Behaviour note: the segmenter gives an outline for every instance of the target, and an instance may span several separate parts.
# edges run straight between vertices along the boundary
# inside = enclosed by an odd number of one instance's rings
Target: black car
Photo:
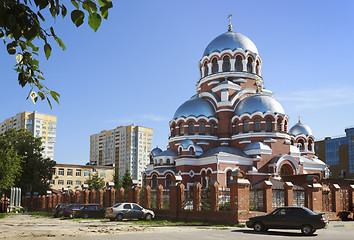
[[[63,210],[70,205],[72,204],[69,203],[63,203],[56,205],[56,206],[53,210],[53,216],[56,217],[62,217],[63,215]]]
[[[79,209],[85,204],[70,204],[70,205],[63,209],[62,210],[61,216],[62,215],[64,217],[70,217],[71,211],[74,209]]]
[[[101,205],[97,204],[82,204],[80,208],[73,208],[70,213],[70,217],[73,218],[85,218],[83,219],[92,218],[104,218],[105,214],[105,210]]]
[[[257,232],[266,231],[269,229],[301,229],[301,232],[305,235],[310,235],[314,233],[318,229],[327,228],[328,222],[323,213],[317,214],[310,210],[304,207],[282,207],[276,209],[270,213],[263,216],[260,216],[249,218],[246,223],[247,227],[252,228]]]

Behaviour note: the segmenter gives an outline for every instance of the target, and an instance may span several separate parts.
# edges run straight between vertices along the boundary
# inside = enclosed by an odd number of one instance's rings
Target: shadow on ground
[[[264,235],[275,236],[279,236],[296,237],[316,237],[317,235],[318,234],[309,235],[311,236],[306,236],[299,232],[300,233],[294,232],[290,232],[274,231],[258,232],[252,231],[254,230],[244,229],[238,229],[236,230],[232,230],[232,232],[241,232],[245,234],[251,234],[260,236]]]

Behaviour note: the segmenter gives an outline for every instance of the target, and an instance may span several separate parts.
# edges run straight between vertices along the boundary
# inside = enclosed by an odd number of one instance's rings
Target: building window
[[[212,63],[212,72],[213,74],[218,72],[219,67],[218,64],[218,60],[215,58],[213,58]]]
[[[156,188],[157,186],[157,175],[154,174],[152,177],[152,188]]]
[[[207,62],[205,62],[204,67],[204,76],[207,76],[208,74],[208,66]]]
[[[100,173],[100,177],[103,178],[107,177],[106,176],[106,174],[104,173]]]
[[[281,132],[281,121],[280,118],[277,122],[277,131]]]
[[[243,126],[244,124],[244,132],[248,132],[249,130],[249,121],[247,120],[245,120]]]
[[[199,134],[205,134],[205,126],[204,122],[201,122],[199,125]]]
[[[232,171],[230,170],[231,171],[227,171],[226,175],[226,179],[227,187],[228,189],[230,187],[231,177],[231,175]]]
[[[182,123],[180,123],[179,126],[180,135],[184,135],[184,124]]]
[[[59,168],[58,173],[59,176],[64,176],[64,168]]]
[[[167,157],[166,164],[168,165],[172,164],[171,163],[170,159],[168,158]]]
[[[81,181],[76,181],[76,186],[81,186]]]
[[[272,123],[271,119],[267,118],[269,119],[266,119],[266,131],[272,131]]]
[[[259,119],[255,119],[254,124],[254,131],[260,131],[260,120]]]
[[[67,176],[73,176],[73,169],[67,169]]]
[[[194,123],[190,122],[192,123],[189,123],[188,128],[189,134],[194,134]]]
[[[64,181],[62,180],[58,180],[58,185],[64,185]]]
[[[50,185],[55,185],[55,180],[50,180]]]
[[[237,55],[239,56],[236,56],[235,66],[235,70],[239,72],[241,72],[243,68],[242,65],[242,60],[241,56]]]
[[[171,177],[170,173],[169,175],[168,173],[166,176],[166,186],[164,186],[168,189],[172,182]]]
[[[72,180],[67,180],[67,185],[71,186],[72,184]]]
[[[214,130],[214,125],[212,122],[210,125],[210,129],[209,132],[210,130],[210,135],[214,135],[215,131]]]
[[[81,169],[76,169],[76,176],[79,177],[81,176]]]
[[[230,70],[230,58],[227,56],[226,55],[223,59],[223,72],[229,72]]]
[[[97,168],[93,168],[92,171],[93,172],[97,172],[99,170]]]
[[[84,176],[87,177],[90,175],[90,170],[84,170]]]
[[[252,73],[252,63],[253,61],[251,57],[250,56],[247,60],[247,72]]]

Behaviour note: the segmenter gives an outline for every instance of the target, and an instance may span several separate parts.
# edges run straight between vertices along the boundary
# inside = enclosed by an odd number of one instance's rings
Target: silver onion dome
[[[176,119],[180,117],[184,117],[185,118],[191,116],[197,117],[201,116],[210,117],[215,117],[216,115],[215,111],[211,103],[208,101],[195,95],[194,96],[180,106],[175,113],[173,118]]]
[[[151,152],[151,156],[154,157],[158,155],[158,154],[162,152],[163,151],[159,148],[158,147],[154,148]]]
[[[239,48],[246,52],[246,51],[250,51],[254,53],[258,54],[258,51],[254,43],[248,38],[242,34],[231,31],[229,31],[220,35],[210,42],[206,48],[203,54],[203,57],[209,55],[214,52],[220,52],[224,50],[228,50],[229,49],[233,51]]]
[[[312,133],[312,132],[311,128],[308,126],[300,122],[299,122],[293,126],[289,131],[289,135],[290,134],[294,136],[297,136],[303,134],[306,136],[314,135]]]
[[[252,114],[256,112],[266,113],[267,112],[285,114],[285,112],[283,108],[279,102],[273,98],[273,97],[261,94],[256,94],[247,97],[239,102],[237,106],[236,105],[235,114],[239,116],[246,113],[251,114]]]

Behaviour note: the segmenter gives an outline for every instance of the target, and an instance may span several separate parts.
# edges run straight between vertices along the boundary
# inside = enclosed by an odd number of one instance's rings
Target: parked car
[[[124,219],[141,219],[150,220],[154,218],[155,216],[154,212],[150,210],[146,209],[145,209],[139,205],[134,203],[118,203],[113,206],[109,208],[106,209],[105,217],[110,219],[112,221],[116,219],[116,220],[121,221]]]
[[[70,217],[71,211],[74,209],[79,209],[85,204],[70,204],[70,205],[63,209],[62,208],[62,213],[61,215],[65,217]]]
[[[63,215],[63,210],[71,204],[69,203],[60,203],[62,204],[57,204],[53,210],[53,216],[56,217],[62,217]]]
[[[310,235],[314,233],[317,229],[328,228],[328,221],[323,213],[317,214],[310,210],[304,207],[282,207],[276,209],[272,212],[263,216],[260,216],[249,218],[246,223],[247,227],[252,228],[257,232],[266,231],[269,229],[301,229],[301,232],[305,235]]]
[[[70,212],[70,217],[73,218],[85,218],[83,219],[92,218],[104,218],[105,214],[105,210],[104,209],[101,205],[97,204],[81,204],[83,205],[79,208],[73,208]]]

